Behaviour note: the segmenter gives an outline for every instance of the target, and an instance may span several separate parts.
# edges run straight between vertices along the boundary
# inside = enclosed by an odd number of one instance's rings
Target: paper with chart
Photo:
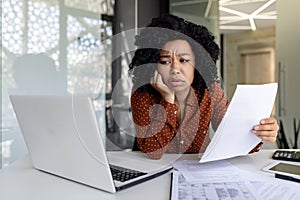
[[[248,171],[242,170],[225,160],[219,160],[214,162],[200,163],[195,160],[180,160],[173,163],[174,171],[172,177],[171,200],[211,199],[230,199],[273,200],[281,199],[292,200],[296,200],[300,199],[299,183],[274,178],[274,177]]]
[[[250,179],[238,168],[230,164],[229,162],[222,160],[214,162],[200,163],[194,160],[181,160],[173,163],[174,170],[172,178],[172,191],[171,200],[210,199],[243,199],[256,200],[261,199],[255,194],[255,190],[248,180]]]
[[[181,200],[204,199],[213,199],[217,200],[226,199],[238,199],[259,200],[263,200],[263,198],[259,198],[255,193],[252,186],[249,182],[243,182],[239,181],[235,182],[224,182],[208,183],[204,183],[200,182],[191,184],[184,179],[183,175],[176,171],[173,172],[172,189],[171,200]]]
[[[275,100],[277,91],[277,83],[268,83],[270,84],[252,85],[237,85],[236,90],[223,119],[218,128],[210,143],[199,162],[201,163],[239,156],[246,155],[262,140],[250,131],[254,125],[259,124],[259,121],[264,118],[270,117]]]

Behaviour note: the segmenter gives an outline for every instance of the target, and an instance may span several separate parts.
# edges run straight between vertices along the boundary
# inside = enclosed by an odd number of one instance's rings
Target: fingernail
[[[260,124],[261,122],[261,124],[265,124],[265,120],[261,120]]]
[[[255,130],[259,130],[259,126],[255,126],[254,129]]]

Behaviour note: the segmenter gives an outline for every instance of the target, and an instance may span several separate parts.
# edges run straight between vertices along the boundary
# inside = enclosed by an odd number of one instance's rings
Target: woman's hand
[[[279,129],[279,125],[278,127],[277,121],[274,117],[270,117],[270,118],[261,119],[260,124],[254,126],[252,130],[252,132],[256,134],[257,136],[261,138],[263,142],[275,142],[277,137],[277,132]]]
[[[175,102],[175,98],[174,91],[170,90],[170,88],[163,82],[162,77],[158,72],[159,71],[155,70],[154,75],[155,76],[151,77],[150,84],[158,91],[159,91],[165,100],[170,103],[174,103]]]

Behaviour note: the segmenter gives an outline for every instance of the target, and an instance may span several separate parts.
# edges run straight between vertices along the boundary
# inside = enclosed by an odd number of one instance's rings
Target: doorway
[[[262,84],[267,83],[274,82],[276,77],[275,72],[275,62],[274,49],[270,48],[262,48],[264,49],[246,50],[241,52],[240,55],[241,64],[240,67],[239,79],[239,83],[244,84]]]
[[[272,48],[264,48],[260,49],[250,50],[241,51],[240,55],[241,65],[239,73],[239,83],[242,84],[264,84],[268,83],[275,82],[276,78],[275,65],[275,60],[274,49]],[[275,115],[276,102],[274,106],[273,105],[272,115]]]

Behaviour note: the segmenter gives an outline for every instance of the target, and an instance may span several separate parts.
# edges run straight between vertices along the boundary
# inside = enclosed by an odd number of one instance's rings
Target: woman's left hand
[[[277,121],[274,117],[270,117],[270,118],[261,119],[260,124],[254,126],[252,130],[252,132],[256,134],[257,136],[261,138],[263,142],[275,142],[277,137],[277,132],[279,129],[279,125],[278,127]]]

